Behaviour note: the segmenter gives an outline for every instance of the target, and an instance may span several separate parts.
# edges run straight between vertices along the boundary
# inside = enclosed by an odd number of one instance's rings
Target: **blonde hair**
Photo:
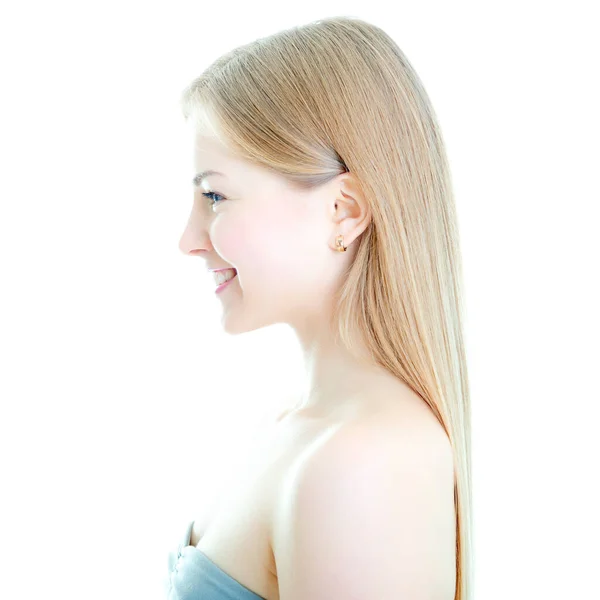
[[[408,385],[426,401],[446,431],[454,451],[456,532],[456,600],[472,599],[472,511],[470,398],[463,329],[462,271],[456,210],[449,167],[439,123],[420,78],[393,39],[380,28],[355,17],[339,16],[319,20],[258,39],[221,56],[185,88],[181,100],[185,120],[191,117],[201,124],[202,113],[212,115],[226,143],[240,157],[283,176],[294,188],[306,190],[325,183],[345,171],[351,171],[357,178],[372,211],[372,222],[358,239],[356,255],[339,290],[332,323],[340,341],[352,350],[354,328],[361,333],[374,360]]]

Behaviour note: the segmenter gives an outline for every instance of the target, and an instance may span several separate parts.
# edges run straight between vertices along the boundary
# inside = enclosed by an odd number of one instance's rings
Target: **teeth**
[[[233,278],[236,274],[236,269],[228,269],[213,273],[215,279],[216,285],[220,285],[229,280]]]

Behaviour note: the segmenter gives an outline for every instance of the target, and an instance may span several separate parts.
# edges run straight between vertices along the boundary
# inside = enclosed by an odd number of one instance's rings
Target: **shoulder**
[[[374,417],[339,428],[307,456],[287,490],[281,506],[277,543],[274,549],[281,600],[363,597],[430,599],[454,598],[455,556],[454,475],[451,445],[443,429],[414,414],[391,413]]]
[[[453,490],[454,478],[453,451],[449,440],[441,425],[435,425],[429,420],[413,415],[380,414],[356,423],[349,423],[334,430],[313,452],[309,453],[293,483],[293,493],[308,500],[319,497],[338,487],[340,492],[349,484],[360,484],[363,488],[371,483],[376,488],[385,485],[396,486],[396,492],[404,493],[409,484],[414,491],[418,482],[422,493]]]
[[[400,485],[403,481],[394,474],[428,473],[441,485],[454,484],[454,470],[453,451],[448,435],[424,402],[420,405],[413,405],[406,409],[378,411],[358,420],[348,422],[330,430],[330,434],[307,459],[295,484],[308,491],[315,487],[319,490],[333,476],[333,485],[346,477],[359,477],[380,478],[393,477]],[[367,473],[359,473],[359,469],[366,469]]]

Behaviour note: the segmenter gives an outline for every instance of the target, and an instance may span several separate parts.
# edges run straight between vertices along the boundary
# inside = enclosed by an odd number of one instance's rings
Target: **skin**
[[[327,532],[327,523],[313,524],[312,518],[300,518],[303,529],[290,538],[291,525],[298,525],[298,516],[290,512],[291,505],[316,516],[315,506],[327,505],[318,494],[327,484],[342,486],[334,495],[340,498],[349,487],[358,489],[364,484],[330,477],[331,472],[351,473],[355,470],[346,466],[358,448],[373,448],[374,459],[364,467],[370,474],[382,472],[377,466],[391,456],[404,457],[419,482],[428,468],[417,463],[417,457],[433,456],[433,449],[443,448],[445,474],[432,476],[442,487],[423,492],[428,497],[414,502],[426,512],[438,501],[444,505],[448,533],[432,546],[449,548],[441,566],[432,568],[432,573],[450,573],[443,578],[446,592],[434,597],[449,598],[454,588],[454,521],[452,487],[452,453],[444,432],[426,403],[404,383],[368,359],[364,345],[359,345],[359,360],[334,343],[328,324],[332,308],[330,301],[355,255],[358,239],[372,221],[369,206],[353,173],[342,173],[318,189],[307,192],[294,191],[280,176],[231,155],[215,136],[212,126],[188,125],[194,159],[194,174],[209,169],[226,174],[209,176],[194,193],[193,206],[178,246],[185,255],[204,257],[207,268],[235,267],[239,275],[218,296],[223,307],[222,324],[227,333],[238,334],[278,323],[287,323],[297,336],[303,355],[307,386],[299,395],[299,407],[283,412],[251,462],[257,470],[248,469],[242,485],[224,494],[221,513],[207,513],[195,522],[190,541],[233,577],[269,600],[279,600],[280,583],[287,597],[315,597],[313,589],[298,587],[295,565],[302,564],[310,576],[302,585],[317,583],[324,572],[311,557],[330,540],[309,537],[317,531]],[[359,556],[359,568],[351,570],[358,575],[365,564],[362,539],[353,540],[355,522],[340,525],[340,531],[350,532],[350,541],[338,540],[340,547],[353,549],[348,553],[333,552],[332,556]],[[381,525],[383,505],[380,498],[373,506],[357,506],[356,510]],[[380,548],[380,556],[410,555],[416,542],[408,537],[403,547]],[[344,582],[335,579],[319,585],[324,597],[342,597],[340,590]],[[385,488],[391,504],[402,514],[403,488],[394,494]],[[260,514],[265,505],[270,507],[266,524],[247,519],[247,514]],[[381,571],[387,573],[389,590],[398,585],[391,579],[399,570],[383,565]],[[337,252],[335,238],[343,234],[347,252]],[[306,473],[310,486],[292,482],[297,473]],[[407,506],[405,513],[421,527],[416,517],[419,508]],[[220,194],[214,208],[202,191]],[[395,516],[381,528],[386,531],[402,518]],[[414,585],[428,591],[433,584],[415,580]],[[399,478],[398,485],[413,488],[413,480]],[[288,497],[303,497],[303,503],[289,504]],[[410,445],[411,435],[428,449]],[[380,585],[365,576],[361,585]],[[374,587],[363,597],[381,596]],[[391,438],[380,434],[385,431],[392,432]],[[402,576],[407,586],[413,581]]]
[[[342,173],[318,189],[307,192],[294,191],[279,175],[233,156],[216,136],[214,126],[204,120],[204,126],[190,122],[188,128],[193,150],[194,174],[210,169],[227,175],[209,175],[195,191],[193,206],[178,246],[184,254],[204,258],[207,268],[235,267],[239,276],[218,296],[223,306],[223,327],[229,334],[239,334],[278,323],[287,323],[295,332],[302,350],[306,375],[306,388],[299,394],[301,407],[296,413],[314,417],[326,417],[342,409],[347,410],[355,399],[364,397],[364,392],[391,383],[400,384],[391,374],[368,360],[362,346],[363,361],[357,361],[333,341],[333,335],[328,326],[333,291],[340,285],[344,272],[353,260],[360,236],[370,224],[371,216],[368,204],[354,175],[349,172]],[[337,252],[335,240],[341,234],[348,251]],[[219,193],[214,207],[201,192]]]

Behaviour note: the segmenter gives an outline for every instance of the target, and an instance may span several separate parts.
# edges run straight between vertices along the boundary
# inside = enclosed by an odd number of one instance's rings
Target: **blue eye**
[[[225,197],[215,192],[204,192],[203,191],[202,196],[207,197],[210,201],[211,206],[213,206],[217,203],[222,201],[223,200],[217,201],[215,201],[214,196],[219,196],[224,199],[225,199]]]

